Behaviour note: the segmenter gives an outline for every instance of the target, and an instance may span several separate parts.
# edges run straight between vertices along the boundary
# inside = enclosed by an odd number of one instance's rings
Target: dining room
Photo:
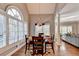
[[[78,24],[77,23],[79,22],[76,22],[76,24],[73,23],[75,22],[66,23],[68,22],[63,22],[62,18],[63,19],[66,20],[66,18],[65,18],[68,14],[66,16],[65,12],[70,13],[68,12],[72,10],[76,15],[75,11],[77,11],[72,9],[78,9],[76,8],[79,7],[78,4],[74,4],[58,3],[18,3],[20,4],[14,3],[0,3],[0,56],[64,56],[79,55],[79,50],[78,37],[74,37],[69,34],[72,32],[78,33],[76,32],[78,32],[77,28]],[[75,47],[72,45],[68,43],[72,43],[78,47]],[[66,24],[67,25],[70,24],[67,28]],[[69,6],[70,6],[73,8],[69,9],[70,7]],[[74,24],[74,25],[70,26],[72,24],[70,23]],[[75,7],[73,6],[77,6],[78,7]],[[72,14],[71,11],[70,14]],[[65,36],[63,35],[64,33],[65,35]],[[72,26],[73,26],[73,30],[72,27]],[[77,41],[74,40],[76,39]],[[2,7],[3,6],[5,7]],[[64,26],[66,27],[63,27]],[[64,38],[66,39],[63,39]]]
[[[29,11],[30,15],[29,19],[30,17],[29,28],[30,26],[29,30],[30,29],[29,31],[30,35],[26,35],[26,46],[25,46],[20,50],[13,54],[13,56],[18,55],[22,55],[29,56],[27,55],[32,56],[60,56],[75,55],[79,55],[79,53],[77,52],[79,49],[74,47],[67,43],[60,39],[62,39],[62,38],[60,34],[61,29],[60,28],[61,24],[60,24],[61,22],[59,21],[62,21],[60,17],[61,14],[62,16],[62,12],[60,12],[60,14],[57,12],[61,10],[62,11],[67,5],[65,4],[45,4],[41,3],[39,4],[27,4],[27,7]],[[52,6],[54,9],[51,9]],[[25,54],[23,53],[24,51],[25,53]],[[46,7],[49,6],[51,7]],[[56,10],[58,11],[54,11],[55,10]],[[73,51],[75,52],[72,52]]]

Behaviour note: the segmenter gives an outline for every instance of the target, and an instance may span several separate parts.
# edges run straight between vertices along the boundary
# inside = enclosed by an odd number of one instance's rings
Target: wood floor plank
[[[79,48],[77,48],[67,43],[62,41],[61,43],[61,47],[59,48],[56,46],[54,47],[55,51],[55,55],[50,47],[49,49],[48,47],[46,54],[45,52],[44,56],[79,56]],[[32,50],[29,51],[29,49],[26,53],[26,55],[24,54],[25,50],[25,46],[18,51],[11,56],[31,56],[32,52]],[[38,56],[40,56],[39,54]]]

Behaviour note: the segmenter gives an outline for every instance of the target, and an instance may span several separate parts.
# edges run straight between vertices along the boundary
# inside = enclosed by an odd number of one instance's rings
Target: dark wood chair
[[[50,39],[52,40],[50,41],[46,41],[45,44],[45,53],[47,49],[46,46],[48,44],[50,44],[52,48],[54,54],[55,54],[54,47],[54,34],[52,38],[52,35]]]
[[[39,37],[42,37],[44,34],[45,33],[39,33]]]
[[[32,45],[33,47],[33,41],[29,41],[28,46],[28,50],[30,50],[30,46]]]
[[[43,57],[43,41],[44,43],[43,37],[37,37],[33,36],[32,38],[33,42],[33,55],[38,54],[42,54]]]
[[[25,55],[28,49],[29,51],[30,49],[30,45],[33,45],[33,41],[29,41],[29,37],[28,39],[27,35],[25,35],[25,43],[26,41],[25,48]],[[28,41],[30,42],[27,42]]]
[[[25,43],[26,41],[25,48],[25,55],[27,50],[27,45],[28,43],[27,42],[28,38],[26,34],[25,36]]]

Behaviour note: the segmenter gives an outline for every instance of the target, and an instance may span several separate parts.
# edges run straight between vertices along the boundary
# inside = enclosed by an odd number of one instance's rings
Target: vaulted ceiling
[[[61,15],[61,20],[60,18],[61,22],[70,22],[68,21],[72,22],[75,21],[79,21],[79,3],[68,3],[70,4],[66,4],[60,13]]]
[[[61,20],[60,18],[61,22],[66,22],[73,21],[71,22],[75,21],[79,21],[79,3],[66,3],[68,4],[62,3],[57,3],[58,7],[57,8],[58,11],[60,11],[61,18],[60,16]],[[56,9],[56,3],[28,3],[26,4],[29,12],[29,14],[54,14],[55,10],[56,11],[55,7]]]
[[[29,12],[29,14],[53,14],[55,10],[56,4],[57,3],[28,3],[26,4]],[[59,9],[63,8],[64,4],[59,4],[58,6],[58,10]]]
[[[60,18],[61,22],[77,21],[79,21],[79,3],[65,3],[67,4],[63,3],[26,3],[23,5],[27,6],[28,12],[30,14],[54,14],[55,10],[56,11],[55,7],[56,9],[56,4],[58,6],[57,9],[58,10],[60,11],[60,16],[61,20]],[[8,4],[0,4],[0,8],[2,9],[6,9],[1,6],[5,6],[4,7]],[[23,7],[23,6],[22,5],[22,7]]]

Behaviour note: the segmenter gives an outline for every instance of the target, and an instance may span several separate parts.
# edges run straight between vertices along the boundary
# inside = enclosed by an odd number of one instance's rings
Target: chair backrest
[[[53,36],[51,36],[52,41],[54,42],[54,33]]]
[[[42,37],[44,34],[45,33],[39,33],[39,37]]]
[[[42,43],[43,41],[43,37],[38,37],[40,36],[36,37],[38,36],[32,36],[32,40],[35,42],[41,41]]]
[[[43,45],[43,41],[44,43],[43,37],[37,37],[33,36],[32,38],[33,44],[33,46],[38,45],[44,46]]]
[[[38,37],[34,36],[32,36],[33,44],[33,55],[34,53],[37,54],[38,53],[43,55],[43,44],[44,40],[43,42],[43,37],[39,37],[38,35]],[[37,51],[37,52],[36,53],[36,51]]]
[[[26,34],[25,37],[25,42],[27,43],[28,38]]]

